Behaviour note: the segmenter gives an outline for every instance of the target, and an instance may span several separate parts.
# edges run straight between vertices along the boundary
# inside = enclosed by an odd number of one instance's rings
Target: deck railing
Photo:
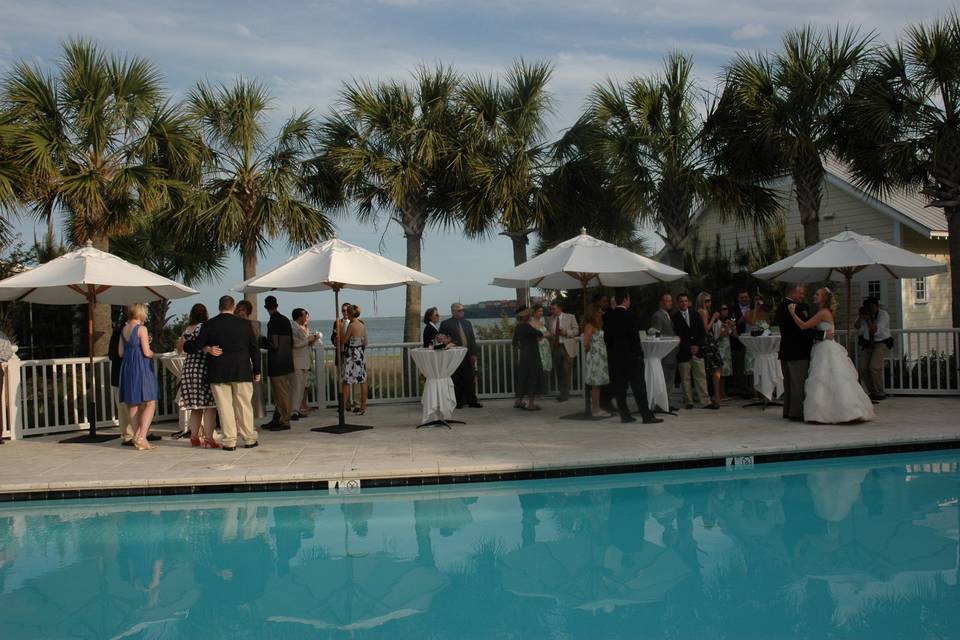
[[[66,358],[20,361],[16,355],[3,366],[3,409],[0,424],[4,437],[16,438],[85,429],[87,422],[89,360],[85,358]],[[893,332],[894,346],[885,363],[886,390],[894,395],[960,395],[958,356],[960,352],[960,330],[948,329],[898,330]],[[409,353],[419,343],[389,343],[368,345],[366,352],[369,403],[415,402],[420,400],[423,379]],[[477,365],[477,391],[480,398],[490,399],[514,397],[516,354],[509,339],[479,341],[480,352]],[[312,351],[313,364],[307,385],[307,402],[313,407],[334,405],[336,395],[335,384],[336,375],[332,347],[318,344]],[[109,382],[109,365],[105,357],[94,358],[97,386],[98,428],[116,425],[116,414]],[[157,410],[157,421],[177,420],[180,416],[176,401],[177,381],[160,362],[155,362],[160,392]],[[582,393],[582,354],[574,360],[571,393]],[[272,412],[270,384],[264,379],[262,386],[265,409]],[[555,377],[548,376],[548,394],[555,393]],[[846,344],[845,332],[839,331],[836,340]],[[263,354],[263,371],[267,367]]]

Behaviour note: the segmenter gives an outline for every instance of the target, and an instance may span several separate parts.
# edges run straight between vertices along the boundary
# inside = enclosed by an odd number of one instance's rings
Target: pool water
[[[489,484],[362,491],[353,496],[314,492],[48,502],[0,506],[0,638],[266,638],[591,638],[960,638],[959,451],[768,465],[733,471],[719,469]]]

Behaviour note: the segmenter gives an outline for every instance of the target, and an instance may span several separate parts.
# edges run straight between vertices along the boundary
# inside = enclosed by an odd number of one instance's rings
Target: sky
[[[609,78],[620,81],[657,72],[666,53],[679,50],[695,57],[695,72],[704,88],[715,88],[723,66],[740,51],[776,49],[783,32],[808,23],[820,26],[853,25],[890,43],[909,24],[930,20],[955,7],[954,3],[925,0],[744,0],[676,0],[653,2],[622,0],[376,0],[175,2],[0,0],[0,74],[21,58],[52,69],[65,39],[81,36],[92,39],[113,52],[149,57],[163,72],[168,92],[177,99],[198,81],[228,82],[239,76],[266,81],[275,95],[271,117],[274,127],[293,113],[311,108],[318,117],[331,111],[343,83],[352,80],[406,79],[419,64],[446,64],[465,74],[496,75],[518,58],[549,61],[555,67],[550,89],[556,102],[550,129],[558,134],[575,120],[591,87]],[[423,290],[423,307],[512,297],[512,291],[488,285],[493,276],[512,267],[510,241],[497,235],[478,242],[464,239],[455,231],[430,230],[424,238],[422,270],[443,280]],[[406,247],[400,230],[383,216],[377,225],[359,225],[348,211],[335,219],[340,237],[403,263]],[[350,292],[348,296],[371,316],[403,315],[403,288],[377,293]],[[217,297],[241,281],[239,256],[233,255],[223,281],[201,283],[200,296],[176,303],[174,310],[181,313],[197,300],[215,308]],[[306,306],[315,318],[331,316],[332,294],[280,294],[280,307]],[[260,260],[261,273],[294,255],[281,239]],[[28,216],[15,223],[26,242],[43,233]]]

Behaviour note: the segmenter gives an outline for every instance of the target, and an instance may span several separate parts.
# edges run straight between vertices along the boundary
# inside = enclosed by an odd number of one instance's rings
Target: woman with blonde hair
[[[360,385],[360,406],[353,411],[363,416],[367,408],[367,397],[368,393],[367,376],[365,361],[365,348],[367,344],[367,333],[363,321],[359,319],[361,311],[359,306],[351,305],[348,312],[350,323],[343,339],[344,374],[341,397],[341,402],[347,397],[350,391],[350,385],[355,384]]]
[[[827,423],[840,423],[871,420],[876,417],[872,402],[858,382],[857,372],[844,347],[833,340],[837,301],[833,292],[825,287],[815,291],[813,300],[818,309],[809,319],[804,320],[796,314],[796,303],[788,304],[788,310],[794,321],[800,329],[818,329],[824,339],[816,342],[812,349],[808,374],[804,387],[803,415],[806,422]]]
[[[585,353],[584,364],[584,383],[591,386],[591,416],[596,417],[610,417],[612,414],[600,408],[600,400],[601,388],[610,383],[608,358],[604,335],[602,318],[600,308],[597,304],[590,304],[587,309],[583,322],[582,340]]]
[[[144,324],[147,318],[147,306],[141,303],[130,305],[127,309],[127,322],[121,333],[119,352],[121,359],[119,393],[120,401],[128,404],[130,420],[134,428],[134,447],[138,450],[146,450],[156,448],[147,442],[147,435],[154,416],[158,394],[158,387],[152,359],[154,354],[150,347],[150,337]]]
[[[723,365],[723,361],[714,327],[719,321],[720,314],[712,310],[712,295],[702,291],[696,298],[696,307],[705,331],[704,344],[700,349],[699,355],[703,360],[705,369],[712,382],[713,391],[709,408],[719,408],[721,399],[720,387]]]

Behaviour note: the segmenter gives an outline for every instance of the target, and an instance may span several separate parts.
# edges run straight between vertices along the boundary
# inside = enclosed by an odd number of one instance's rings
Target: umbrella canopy
[[[754,276],[764,280],[774,279],[795,282],[845,281],[849,278],[858,281],[880,280],[890,278],[919,278],[946,272],[948,266],[873,238],[850,231],[845,231],[755,272]]]
[[[279,290],[294,292],[310,292],[345,289],[373,291],[414,284],[427,285],[440,283],[438,279],[412,269],[358,246],[346,242],[338,238],[334,238],[313,246],[270,271],[247,281],[235,289],[245,292],[257,293]]]
[[[623,287],[675,281],[687,276],[685,272],[588,235],[584,228],[580,235],[563,242],[507,272],[493,278],[492,285],[513,288],[537,287],[545,289],[565,289],[596,286]]]
[[[90,302],[91,292],[95,298],[93,302],[120,305],[162,299],[174,299],[195,295],[197,291],[130,263],[114,255],[97,249],[89,243],[85,247],[71,252],[29,270],[0,281],[0,300],[20,300],[33,303],[59,305],[74,305]]]

